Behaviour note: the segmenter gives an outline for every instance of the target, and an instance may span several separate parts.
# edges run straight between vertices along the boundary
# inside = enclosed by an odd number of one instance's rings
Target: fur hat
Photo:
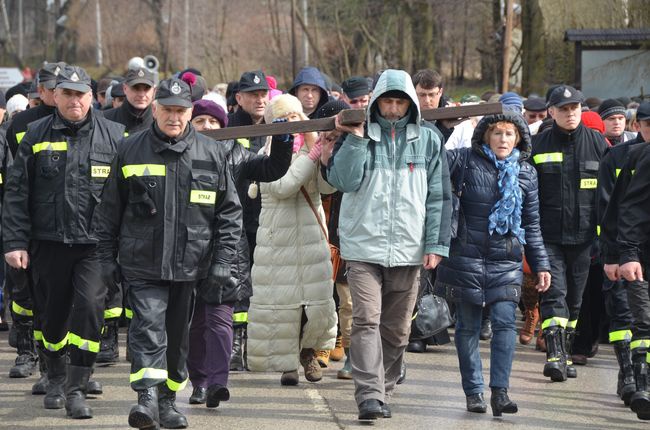
[[[283,94],[273,98],[266,107],[264,117],[267,124],[271,123],[275,120],[294,113],[299,115],[303,121],[308,119],[304,114],[302,110],[302,105],[298,98],[289,94]]]

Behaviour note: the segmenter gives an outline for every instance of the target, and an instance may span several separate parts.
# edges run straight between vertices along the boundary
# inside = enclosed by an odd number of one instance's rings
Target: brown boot
[[[344,349],[342,345],[342,337],[337,335],[335,347],[332,351],[331,349],[329,357],[331,361],[338,361],[342,360],[345,355]]]
[[[329,363],[330,354],[330,350],[318,350],[316,353],[316,358],[321,368],[327,368]]]
[[[300,362],[303,367],[306,379],[311,382],[316,382],[322,379],[322,371],[318,361],[316,358],[316,353],[314,349],[302,349],[300,353]]]
[[[539,306],[537,305],[528,311],[528,308],[525,312],[525,321],[523,326],[520,331],[519,340],[521,344],[526,345],[530,344],[535,334],[536,328],[539,321]]]

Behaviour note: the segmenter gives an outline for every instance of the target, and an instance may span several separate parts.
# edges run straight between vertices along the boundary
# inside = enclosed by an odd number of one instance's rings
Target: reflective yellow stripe
[[[119,307],[114,307],[116,308],[105,309],[104,312],[104,319],[108,319],[117,318],[121,316],[123,309]]]
[[[633,175],[635,175],[635,170],[632,170],[631,173]]]
[[[615,175],[617,179],[620,174],[622,170],[623,169],[617,168],[615,171]]]
[[[246,323],[248,320],[248,313],[246,312],[238,312],[233,314],[233,322],[238,323]]]
[[[18,132],[20,133],[16,133],[15,137],[18,144],[19,143],[20,143],[24,137],[26,133],[27,132]]]
[[[561,327],[563,328],[567,326],[568,320],[567,318],[555,317],[551,317],[553,318],[546,319],[542,324],[542,330],[543,330],[549,327]]]
[[[56,343],[52,343],[47,341],[43,336],[42,338],[43,344],[46,349],[50,351],[58,351],[60,350],[67,345],[69,333],[65,335],[65,336],[62,340]]]
[[[96,178],[106,178],[109,176],[110,172],[110,166],[91,166],[91,177]]]
[[[558,357],[550,357],[545,361],[550,362],[555,362],[560,360],[560,358]]]
[[[124,131],[123,135],[124,137],[128,137],[129,135],[130,134],[126,131]]]
[[[236,142],[243,146],[244,148],[249,149],[250,149],[250,143],[249,139],[243,138],[240,138],[236,139]]]
[[[555,152],[557,153],[544,153],[538,154],[533,157],[533,160],[535,164],[539,164],[553,162],[562,162],[563,160],[563,153],[559,152]]]
[[[631,330],[617,330],[619,331],[614,331],[609,333],[609,342],[628,341],[632,338],[632,334]]]
[[[127,308],[124,309],[125,315],[125,317],[128,319],[132,319],[133,317],[133,311],[131,309]]]
[[[4,183],[3,182],[3,178],[1,172],[0,174],[0,184]]]
[[[15,314],[19,315],[28,316],[33,316],[33,311],[23,307],[19,305],[14,301],[12,301],[12,310]]]
[[[596,227],[597,236],[600,236],[601,232],[601,227],[602,226],[598,225]]]
[[[577,324],[578,320],[576,319],[577,320],[572,320],[567,322],[566,324],[566,328],[574,328],[574,330],[577,326]]]
[[[100,343],[92,340],[85,339],[73,333],[69,333],[68,339],[70,344],[76,346],[78,349],[95,353],[98,353],[100,349]]]
[[[143,368],[135,373],[131,373],[129,378],[131,383],[144,379],[165,380],[167,379],[168,374],[167,370],[162,369],[148,368]]]
[[[165,176],[166,172],[165,165],[155,164],[141,164],[137,165],[126,165],[122,167],[122,171],[125,178],[132,176]]]
[[[633,349],[643,348],[645,349],[650,348],[650,339],[639,339],[641,340],[636,340],[631,342],[630,344],[630,348]]]
[[[412,316],[412,320],[415,320],[417,316],[418,312],[417,312]]]
[[[170,390],[175,392],[180,391],[184,389],[188,381],[188,379],[184,380],[184,381],[179,383],[174,381],[170,379],[167,379],[166,384],[167,386]]]
[[[43,151],[67,151],[67,142],[63,141],[64,142],[43,142],[34,144],[32,148],[34,154]]]
[[[34,330],[33,332],[33,336],[35,341],[42,341],[43,339],[42,331],[38,330]]]
[[[586,179],[581,179],[580,184],[580,189],[596,189],[597,187],[597,179],[593,178],[584,178]]]
[[[191,190],[190,195],[190,203],[196,203],[214,205],[216,201],[216,191],[195,190]]]

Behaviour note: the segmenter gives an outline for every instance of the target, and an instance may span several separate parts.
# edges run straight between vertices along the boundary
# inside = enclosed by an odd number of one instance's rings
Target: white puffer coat
[[[260,187],[262,204],[252,271],[253,295],[250,300],[248,327],[248,364],[251,371],[289,371],[298,369],[300,348],[310,348],[328,350],[334,347],[337,328],[337,320],[333,298],[332,269],[328,244],[315,216],[300,189],[301,185],[305,187],[324,224],[325,219],[319,193],[329,194],[335,191],[321,176],[318,165],[309,159],[306,144],[298,153],[293,155],[292,164],[283,178],[271,183],[262,183]],[[307,318],[301,337],[301,321],[303,309]]]

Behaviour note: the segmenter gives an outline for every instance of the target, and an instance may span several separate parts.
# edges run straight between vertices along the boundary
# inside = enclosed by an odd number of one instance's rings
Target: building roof
[[[605,41],[609,42],[614,41],[620,42],[639,41],[643,41],[650,40],[650,28],[639,28],[635,29],[570,29],[565,31],[564,41],[579,42],[587,41],[588,42]]]

